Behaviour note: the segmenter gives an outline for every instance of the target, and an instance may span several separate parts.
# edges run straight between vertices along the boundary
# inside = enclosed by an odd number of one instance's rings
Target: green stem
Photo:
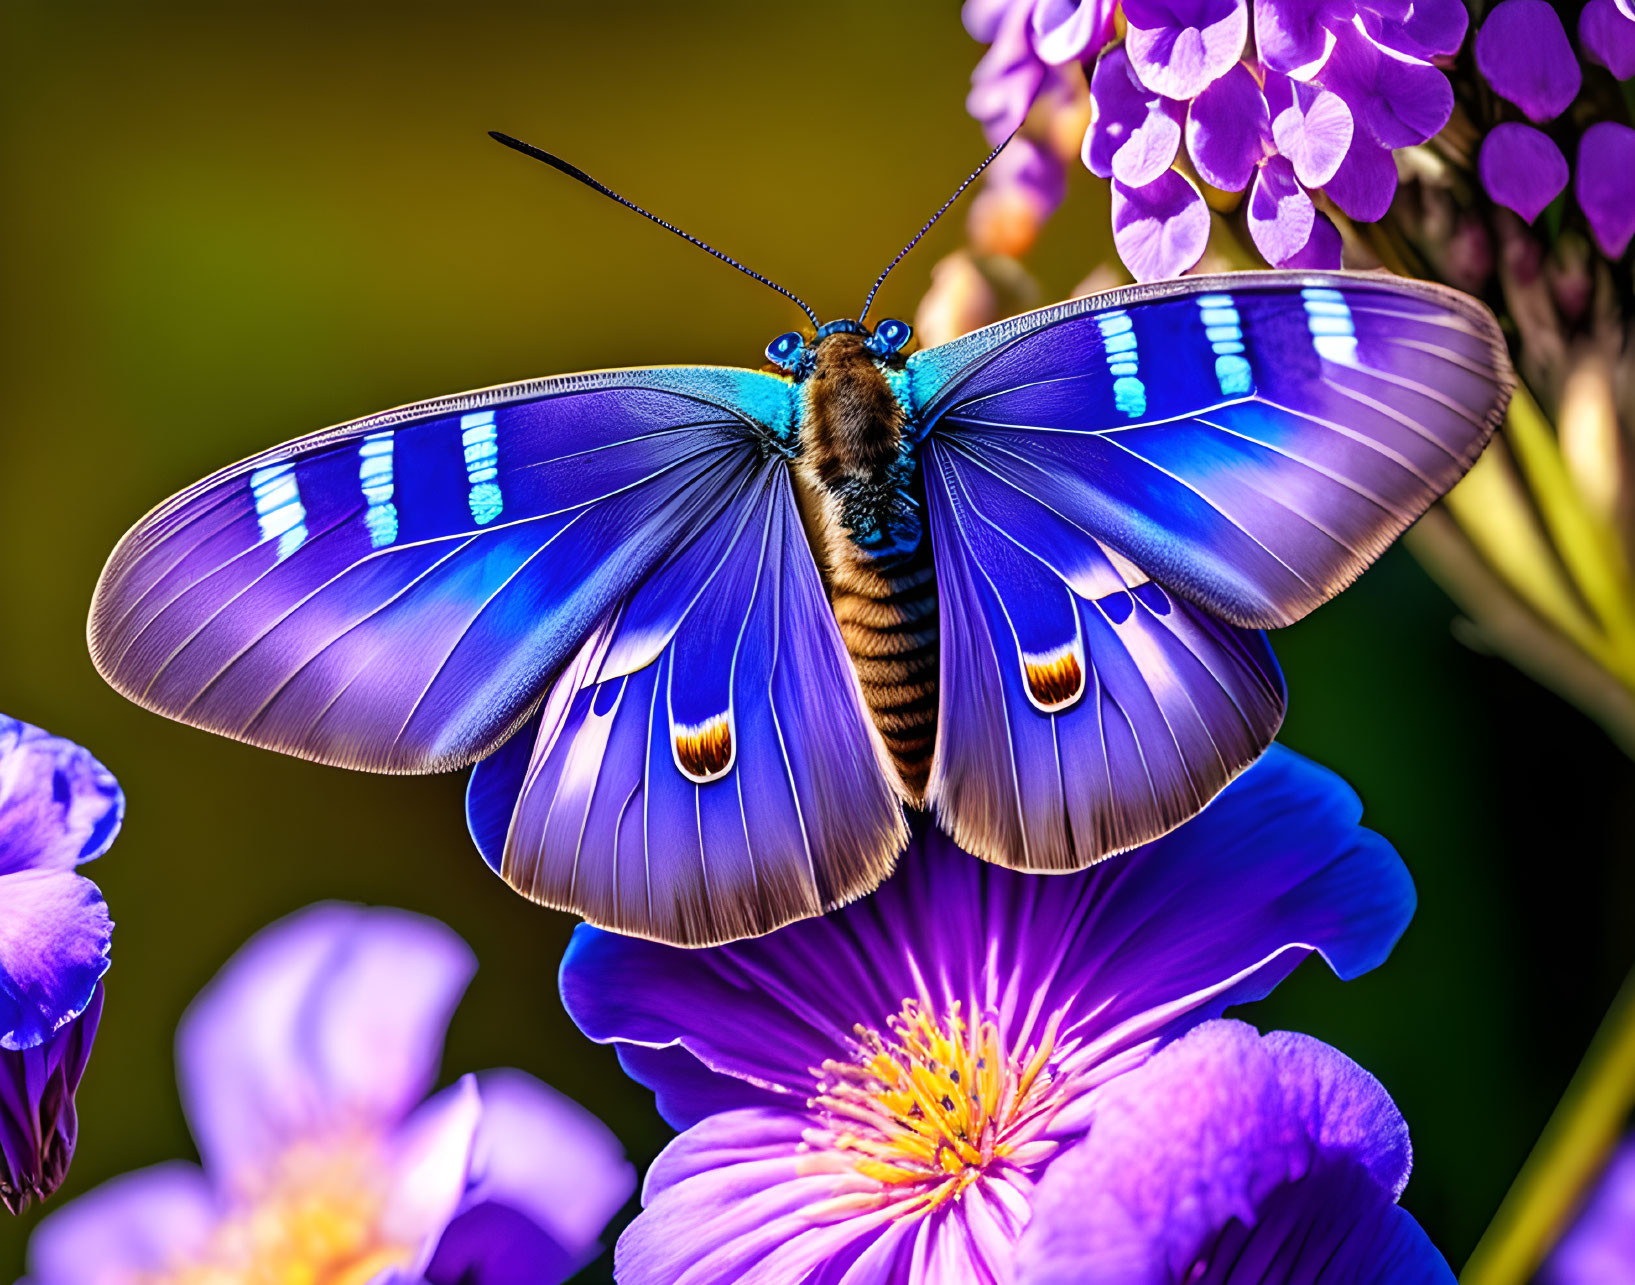
[[[1623,1131],[1635,1099],[1635,973],[1630,972],[1560,1102],[1461,1275],[1461,1285],[1521,1285],[1530,1280],[1567,1225],[1581,1197],[1599,1173]]]

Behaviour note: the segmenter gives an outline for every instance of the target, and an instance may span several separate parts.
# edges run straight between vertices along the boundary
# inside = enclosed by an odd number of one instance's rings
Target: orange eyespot
[[[677,765],[685,776],[699,784],[715,780],[726,774],[733,762],[733,738],[730,718],[725,712],[699,724],[690,726],[673,725],[674,747]]]
[[[1077,701],[1084,690],[1085,674],[1077,643],[1071,643],[1043,655],[1023,655],[1024,671],[1031,698],[1037,707],[1046,712],[1054,712],[1069,707]]]

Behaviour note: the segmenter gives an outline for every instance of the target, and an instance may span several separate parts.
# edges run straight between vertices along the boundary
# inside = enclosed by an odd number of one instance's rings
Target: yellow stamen
[[[858,1026],[856,1059],[826,1061],[818,1071],[818,1093],[811,1104],[822,1112],[825,1124],[807,1135],[808,1147],[846,1160],[857,1174],[881,1184],[880,1199],[900,1204],[898,1216],[918,1216],[954,1200],[995,1166],[1011,1162],[1030,1166],[1045,1158],[1054,1147],[1038,1145],[1037,1134],[1062,1099],[1053,1069],[1062,1014],[1051,1017],[1037,1045],[1010,1053],[1002,1049],[997,1023],[988,1016],[968,1023],[956,1001],[943,1018],[921,1001],[910,998],[888,1023],[888,1035]],[[1025,1162],[1010,1160],[1024,1144],[1029,1148]]]

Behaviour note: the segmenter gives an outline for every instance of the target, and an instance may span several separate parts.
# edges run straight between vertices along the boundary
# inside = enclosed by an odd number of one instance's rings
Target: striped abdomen
[[[928,778],[935,741],[938,694],[938,626],[937,593],[929,539],[924,539],[911,559],[884,570],[877,570],[863,554],[830,568],[831,602],[841,633],[860,679],[864,696],[912,803],[921,803]]]
[[[919,805],[927,783],[935,739],[937,708],[938,624],[936,588],[929,539],[923,523],[923,486],[903,432],[908,419],[879,360],[869,354],[859,334],[833,334],[818,342],[812,371],[806,376],[798,478],[808,530],[822,565],[833,609],[875,723],[897,769],[908,800]]]

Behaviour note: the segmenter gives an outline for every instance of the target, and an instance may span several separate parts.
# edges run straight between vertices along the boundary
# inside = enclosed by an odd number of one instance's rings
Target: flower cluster
[[[1099,58],[1090,84],[1097,114],[1085,140],[1084,160],[1093,173],[1113,180],[1114,241],[1127,267],[1140,280],[1176,275],[1198,261],[1209,239],[1210,219],[1203,193],[1176,165],[1183,137],[1192,167],[1205,184],[1225,192],[1247,192],[1244,209],[1248,232],[1261,255],[1275,266],[1339,267],[1342,241],[1332,221],[1313,202],[1311,192],[1322,189],[1340,210],[1357,221],[1382,217],[1397,189],[1393,150],[1422,143],[1446,124],[1454,103],[1448,79],[1431,60],[1459,48],[1467,15],[1458,0],[1418,4],[1256,1],[1251,29],[1248,0],[1194,0],[1190,3],[1127,0],[1127,38]]]
[[[530,1076],[512,1070],[466,1076],[430,1098],[445,1027],[475,967],[466,946],[444,926],[409,913],[336,904],[309,908],[254,937],[192,1004],[178,1032],[178,1066],[184,1102],[204,1166],[171,1162],[113,1180],[43,1220],[29,1245],[31,1285],[319,1281],[385,1285],[454,1285],[458,1282],[547,1284],[568,1279],[595,1251],[601,1229],[634,1188],[632,1169],[612,1135],[595,1119]]]
[[[106,852],[122,826],[124,798],[113,776],[83,748],[0,714],[0,1205],[16,1214],[32,1199],[45,1199],[63,1182],[78,1136],[74,1095],[86,1067],[103,1005],[102,977],[108,967],[112,924],[100,890],[75,870]]]

